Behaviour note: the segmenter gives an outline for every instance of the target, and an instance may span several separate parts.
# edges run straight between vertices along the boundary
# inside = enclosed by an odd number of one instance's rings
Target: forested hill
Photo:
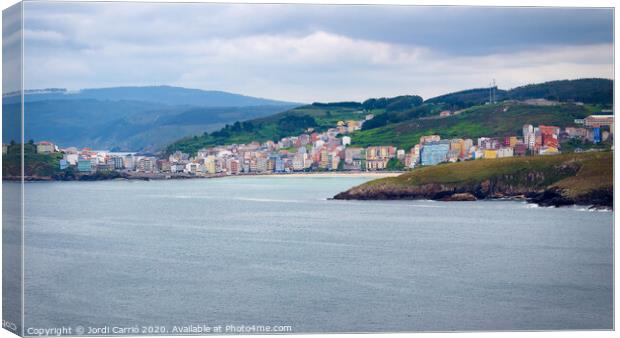
[[[419,139],[420,135],[435,133],[445,137],[457,137],[500,136],[511,133],[516,135],[524,123],[557,125],[562,127],[574,125],[574,119],[581,118],[611,106],[613,101],[613,81],[605,79],[581,79],[556,81],[519,87],[509,90],[498,89],[496,93],[497,103],[488,105],[489,88],[472,89],[436,97],[425,101],[418,95],[406,95],[389,98],[372,98],[362,102],[347,102],[313,103],[270,116],[232,123],[217,131],[184,138],[168,146],[166,152],[178,150],[193,154],[203,147],[257,141],[278,140],[283,137],[297,135],[309,129],[322,130],[335,126],[337,122],[353,119],[361,120],[368,114],[373,114],[374,118],[364,123],[363,130],[351,134],[354,145],[363,146],[389,144],[405,148],[413,146]],[[546,99],[561,102],[550,106],[532,105],[522,101],[529,99]],[[459,111],[455,115],[444,118],[438,118],[442,110]]]
[[[542,98],[550,100],[565,102],[579,102],[593,104],[611,105],[613,102],[613,81],[608,79],[602,79],[593,78],[589,79],[567,80],[547,82],[540,84],[534,84],[518,87],[508,91],[508,99],[523,100],[533,98]]]
[[[593,104],[611,105],[613,101],[613,81],[608,79],[594,78],[587,79],[567,80],[561,80],[535,84],[531,84],[514,88],[509,90],[496,89],[495,96],[498,101],[509,100],[545,99],[554,101],[569,102],[579,102]],[[483,104],[489,100],[489,88],[479,88],[477,89],[471,89],[443,95],[426,100],[425,103],[443,103],[449,105],[453,109],[461,109],[476,105]]]
[[[338,121],[353,120],[361,120],[365,118],[366,114],[375,113],[379,116],[386,112],[394,113],[404,111],[416,110],[422,106],[423,100],[420,96],[412,95],[405,95],[392,98],[386,98],[370,99],[363,102],[349,102],[315,103],[299,107],[274,115],[230,124],[217,131],[185,138],[170,145],[165,151],[169,153],[179,150],[192,154],[196,153],[199,149],[215,145],[221,145],[239,143],[248,143],[254,141],[278,140],[287,136],[297,135],[304,132],[309,128],[320,131],[336,126]]]

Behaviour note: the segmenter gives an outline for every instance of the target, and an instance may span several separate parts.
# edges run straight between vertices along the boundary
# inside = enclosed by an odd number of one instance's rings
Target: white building
[[[525,124],[523,127],[523,134],[524,144],[526,144],[528,148],[529,149],[533,149],[535,144],[535,133],[534,128],[533,126],[529,124]]]
[[[79,155],[76,153],[65,153],[63,157],[63,159],[65,159],[69,165],[77,165],[77,163],[79,159]]]
[[[342,145],[345,146],[350,145],[351,143],[351,137],[347,136],[343,136],[342,139]]]
[[[497,150],[497,158],[512,157],[514,156],[514,153],[513,148],[509,147],[503,147]]]
[[[306,156],[307,155],[298,153],[293,157],[292,166],[293,170],[296,171],[301,171],[305,169],[305,162]]]
[[[42,141],[36,144],[36,152],[39,153],[43,154],[52,153],[56,151],[56,147],[53,143],[46,141]]]

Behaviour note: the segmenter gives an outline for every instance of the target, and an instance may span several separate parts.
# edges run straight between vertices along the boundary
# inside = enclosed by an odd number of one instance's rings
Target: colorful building
[[[92,170],[92,163],[90,159],[80,158],[77,163],[77,168],[79,172],[91,172]]]
[[[551,126],[539,125],[538,127],[542,140],[541,146],[555,148],[559,148],[559,138],[560,128],[555,126]]]
[[[483,152],[483,157],[486,159],[496,159],[497,157],[497,150],[493,149],[484,149]]]
[[[421,150],[421,154],[420,159],[422,165],[435,165],[439,163],[447,161],[447,156],[450,149],[450,142],[438,141],[436,142],[428,142],[424,144]]]
[[[613,131],[614,120],[614,116],[612,115],[593,115],[589,116],[584,119],[584,123],[586,127],[594,127],[609,126],[611,131],[612,129]]]

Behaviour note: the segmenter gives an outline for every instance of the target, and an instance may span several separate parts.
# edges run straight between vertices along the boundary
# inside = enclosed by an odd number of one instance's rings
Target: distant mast
[[[492,104],[496,103],[496,82],[494,78],[490,84],[489,93],[489,104]]]

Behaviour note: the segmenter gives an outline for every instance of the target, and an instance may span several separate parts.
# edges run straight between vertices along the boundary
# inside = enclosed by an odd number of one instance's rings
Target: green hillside
[[[24,157],[23,176],[22,178],[21,153],[21,144],[11,143],[7,146],[7,153],[2,155],[2,172],[3,180],[13,180],[18,181],[23,179],[28,180],[101,180],[127,177],[118,171],[98,171],[95,173],[78,173],[75,169],[71,167],[61,170],[59,166],[60,161],[63,157],[63,153],[42,154],[36,152],[36,145],[31,142],[23,144]]]
[[[581,79],[549,82],[515,88],[509,91],[497,90],[497,104],[487,105],[489,89],[473,89],[441,96],[424,101],[417,95],[406,95],[389,98],[375,98],[360,102],[315,103],[266,117],[231,124],[217,131],[186,138],[173,143],[165,151],[169,153],[178,150],[193,154],[203,147],[257,141],[278,140],[283,137],[297,135],[310,128],[321,131],[334,126],[339,120],[362,119],[367,114],[374,114],[374,119],[365,122],[363,129],[352,134],[353,144],[359,146],[382,145],[393,145],[407,149],[417,144],[421,135],[438,134],[445,138],[518,135],[524,123],[554,125],[562,127],[573,126],[574,119],[583,118],[608,106],[613,99],[612,91],[613,81],[604,79]],[[560,99],[561,104],[553,106],[526,105],[522,100],[538,98]],[[439,119],[441,110],[458,110],[459,114]],[[580,106],[576,101],[589,103]]]
[[[36,146],[31,143],[26,143],[24,146],[24,176],[43,177],[50,177],[59,169],[59,162],[63,155],[59,153],[53,154],[40,154],[36,153]],[[21,146],[18,144],[10,144],[7,149],[7,154],[3,155],[3,177],[21,177]]]
[[[217,145],[248,143],[254,141],[278,140],[284,137],[301,134],[309,128],[321,131],[335,126],[338,121],[353,119],[357,120],[365,118],[365,113],[359,103],[350,104],[334,103],[332,104],[319,104],[307,105],[267,117],[241,122],[236,122],[214,132],[182,139],[170,145],[166,150],[169,153],[179,150],[187,153],[194,154],[202,148]],[[377,113],[382,113],[378,110],[372,110]]]
[[[562,127],[574,126],[574,119],[583,118],[591,114],[594,108],[590,106],[583,106],[572,104],[563,104],[555,106],[536,106],[510,102],[505,102],[492,105],[475,106],[466,110],[459,114],[443,118],[427,119],[412,119],[402,122],[389,124],[378,128],[364,129],[352,134],[353,145],[366,146],[382,144],[391,144],[407,150],[419,142],[420,136],[425,135],[436,134],[444,138],[475,138],[484,136],[493,137],[512,135],[520,135],[523,125],[527,123],[535,125],[542,124],[554,125]]]
[[[391,123],[395,118],[383,121],[382,116],[398,116],[402,119],[423,116],[438,112],[439,107],[431,109],[423,106],[423,100],[420,96],[412,95],[404,95],[391,98],[372,98],[362,102],[344,102],[316,103],[296,108],[274,115],[242,122],[238,121],[217,131],[182,139],[172,144],[166,149],[167,154],[177,150],[193,154],[202,148],[215,145],[246,143],[254,141],[278,140],[284,137],[297,135],[304,132],[309,128],[320,131],[335,127],[338,121],[355,120],[363,120],[367,114],[375,114],[375,118],[368,123]]]
[[[425,103],[430,103],[437,104],[442,103],[447,105],[449,109],[456,110],[467,108],[476,105],[480,105],[489,101],[490,92],[489,88],[477,88],[446,94],[426,100]],[[497,89],[495,93],[497,100],[504,100],[507,96],[507,91],[503,90]]]
[[[613,152],[602,152],[574,153],[551,156],[517,157],[488,160],[480,160],[441,164],[436,166],[422,167],[396,177],[384,178],[368,182],[337,195],[335,199],[434,199],[438,200],[477,199],[524,196],[535,202],[545,205],[557,205],[576,204],[613,206]]]

